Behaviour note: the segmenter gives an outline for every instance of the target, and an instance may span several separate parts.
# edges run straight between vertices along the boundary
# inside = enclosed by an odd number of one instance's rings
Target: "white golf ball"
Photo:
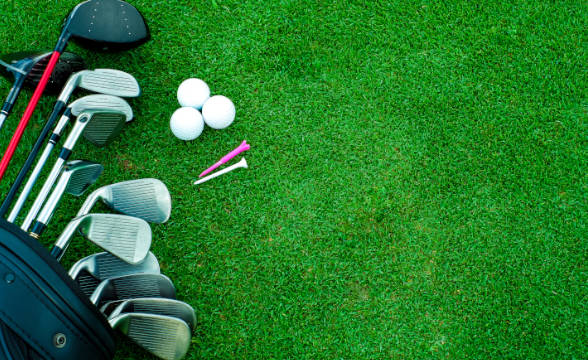
[[[173,114],[170,121],[170,128],[174,135],[179,139],[187,141],[196,139],[202,132],[204,128],[204,122],[201,113],[193,107],[183,107],[176,110]]]
[[[182,82],[179,87],[177,92],[177,96],[179,104],[183,107],[193,107],[199,110],[201,109],[203,105],[210,96],[210,91],[209,87],[203,80],[195,78],[191,78]]]
[[[235,107],[231,100],[224,96],[217,95],[208,99],[204,104],[202,108],[202,113],[205,123],[212,128],[217,129],[223,129],[229,126],[234,121],[236,112]]]

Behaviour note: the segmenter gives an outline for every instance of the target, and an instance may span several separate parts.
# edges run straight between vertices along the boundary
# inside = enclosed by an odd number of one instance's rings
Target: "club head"
[[[140,87],[136,79],[130,74],[123,71],[111,69],[96,69],[94,70],[84,70],[72,75],[68,81],[68,86],[73,88],[78,87],[94,92],[104,94],[123,97],[138,97],[141,93]]]
[[[67,163],[63,171],[59,181],[66,183],[65,192],[74,196],[81,196],[88,188],[90,186],[95,183],[105,168],[100,164],[83,160],[74,160]]]
[[[133,111],[127,101],[117,96],[98,94],[85,96],[74,101],[68,106],[71,110],[72,115],[78,116],[85,111],[92,110],[117,111],[125,114],[126,122],[133,120]]]
[[[148,274],[160,274],[160,267],[157,259],[153,253],[149,252],[146,258],[137,264],[130,264],[106,252],[91,255],[76,262],[70,269],[69,274],[78,284],[82,291],[86,296],[90,297],[100,282],[109,278],[141,273]]]
[[[65,192],[74,196],[80,196],[93,184],[94,184],[101,174],[104,168],[101,164],[96,163],[83,160],[74,160],[69,162],[64,166],[59,179],[53,189],[53,191],[45,203],[35,222],[35,223],[29,235],[38,239],[45,230]]]
[[[100,147],[105,146],[113,141],[122,130],[126,121],[126,115],[122,112],[110,110],[95,109],[82,112],[78,117],[76,124],[80,123],[84,123],[83,136],[90,142],[96,146]]]
[[[0,62],[11,67],[9,68],[5,66],[0,67],[0,74],[8,79],[13,76],[26,76],[24,83],[24,87],[33,89],[37,86],[48,63],[52,52],[38,52],[28,51],[8,54],[1,57]],[[63,88],[68,79],[72,74],[80,71],[86,68],[85,62],[79,55],[69,52],[64,52],[61,56],[54,70],[46,87],[45,91],[50,94],[56,94]]]
[[[53,252],[54,256],[61,257],[69,244],[76,230],[78,230],[84,237],[103,249],[122,260],[132,264],[136,264],[144,260],[148,254],[152,239],[152,235],[150,227],[148,223],[141,219],[124,215],[104,214],[88,214],[74,219],[68,225],[55,244],[56,249],[61,249],[59,253]]]
[[[169,360],[178,360],[183,358],[186,354],[189,348],[191,340],[191,333],[187,324],[183,321],[177,318],[168,316],[143,313],[125,313],[108,320],[112,327],[120,331],[146,350],[162,359]]]
[[[182,320],[193,330],[196,322],[196,316],[193,308],[189,305],[183,302],[174,299],[160,298],[135,298],[113,303],[118,305],[111,311],[108,314],[109,319],[114,318],[121,314],[128,313],[146,313],[169,316],[178,318]],[[107,306],[106,311],[108,311],[108,303],[104,306]]]
[[[134,274],[113,278],[109,278],[101,282],[96,288],[89,299],[98,307],[102,306],[105,302],[121,300],[125,300],[133,298],[152,297],[162,297],[175,299],[176,293],[173,284],[169,278],[161,274]]]
[[[90,194],[82,206],[77,216],[88,214],[96,202],[100,200],[112,209],[119,212],[132,216],[138,217],[150,222],[157,223],[163,223],[169,219],[171,212],[171,196],[165,184],[159,180],[151,178],[147,178],[122,182],[101,187]]]
[[[150,39],[149,30],[143,17],[135,7],[121,0],[90,0],[78,4],[70,13],[63,23],[62,37],[71,37],[80,45],[91,49],[103,51],[124,50],[136,47]]]

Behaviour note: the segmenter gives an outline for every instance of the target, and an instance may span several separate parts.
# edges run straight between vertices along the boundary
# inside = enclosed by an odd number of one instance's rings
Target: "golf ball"
[[[203,80],[195,78],[191,78],[182,82],[179,87],[177,92],[177,96],[179,104],[183,107],[193,107],[199,110],[201,109],[203,105],[210,96],[210,91],[209,87]]]
[[[202,132],[204,128],[204,122],[201,113],[193,107],[183,107],[176,110],[173,114],[170,121],[170,128],[174,135],[179,139],[187,141],[196,139]]]
[[[202,108],[202,113],[205,123],[212,128],[217,129],[223,129],[229,126],[234,121],[236,112],[235,107],[231,100],[224,96],[217,95],[208,99],[204,104]]]

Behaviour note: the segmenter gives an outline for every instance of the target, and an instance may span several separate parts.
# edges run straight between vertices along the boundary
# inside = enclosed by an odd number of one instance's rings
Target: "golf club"
[[[90,194],[78,212],[77,216],[85,215],[90,212],[95,203],[100,200],[111,208],[119,212],[132,216],[138,217],[150,222],[159,223],[163,223],[169,219],[171,212],[171,198],[168,190],[164,183],[156,179],[148,178],[123,182],[105,186],[96,190]]]
[[[14,83],[0,111],[0,129],[10,113],[23,87],[36,85],[50,58],[51,52],[21,52],[4,55],[0,60],[0,74],[8,79],[12,76],[14,77]],[[46,88],[48,92],[54,92],[56,88],[62,88],[67,78],[73,73],[85,69],[85,64],[82,58],[76,54],[65,52],[60,58]]]
[[[102,252],[85,257],[74,264],[69,270],[69,274],[78,284],[83,293],[90,297],[100,282],[109,278],[141,273],[150,274],[160,274],[160,267],[157,259],[150,251],[144,260],[136,264],[130,264],[114,256],[107,252]]]
[[[99,307],[110,301],[125,300],[133,298],[154,297],[161,297],[175,299],[175,288],[169,278],[161,274],[134,274],[103,280],[96,288],[90,298],[90,301]]]
[[[69,78],[59,97],[49,118],[38,137],[33,147],[14,182],[11,187],[0,208],[0,216],[4,216],[8,209],[45,141],[54,124],[58,117],[63,111],[71,95],[76,88],[81,88],[86,90],[114,96],[129,97],[136,97],[140,95],[141,91],[139,85],[136,80],[132,75],[118,70],[106,69],[96,69],[77,72]],[[77,106],[78,111],[88,109],[92,106],[96,106],[106,103],[110,103],[117,100],[110,101],[98,98],[88,98],[86,97],[74,102],[66,109],[54,132],[57,136],[56,140],[58,141],[60,133],[67,124],[71,113],[76,116],[80,114],[75,112]],[[128,120],[132,119],[132,110],[131,115]],[[32,179],[36,179],[37,174]],[[43,163],[44,159],[39,161]],[[128,106],[120,105],[127,108]],[[28,196],[28,191],[25,196]]]
[[[14,222],[22,209],[53,149],[61,137],[62,133],[70,119],[71,116],[78,116],[85,111],[92,110],[117,111],[125,113],[127,122],[133,119],[133,113],[131,108],[127,102],[119,97],[108,95],[89,95],[72,102],[65,111],[54,130],[47,145],[42,153],[7,219],[10,222]],[[28,170],[23,168],[17,179],[11,188],[8,195],[5,199],[0,210],[0,217],[4,214],[3,210],[8,208],[13,198],[25,177]]]
[[[60,172],[63,166],[68,159],[79,137],[83,134],[86,139],[97,146],[103,146],[111,142],[121,132],[126,120],[126,116],[123,112],[117,111],[89,110],[79,115],[70,133],[63,146],[60,154],[42,188],[36,198],[21,227],[24,231],[28,230],[32,222],[37,215],[43,203],[48,195]]]
[[[0,180],[2,179],[40,98],[55,67],[68,42],[72,38],[84,46],[96,48],[103,50],[121,50],[133,48],[147,41],[150,37],[148,28],[142,15],[131,5],[121,0],[87,0],[77,5],[64,21],[61,34],[47,66],[40,80],[0,163]]]
[[[160,315],[141,313],[125,313],[108,320],[112,327],[119,330],[133,341],[146,350],[162,359],[169,360],[178,360],[183,358],[186,354],[189,348],[191,339],[191,333],[187,324],[183,321],[174,317]]]
[[[32,228],[30,235],[37,239],[39,238],[46,228],[62,196],[66,192],[75,196],[80,196],[93,184],[94,184],[105,168],[100,164],[81,160],[74,160],[66,164],[57,183],[36,220]]]
[[[118,258],[131,264],[137,264],[144,260],[148,254],[152,238],[151,230],[148,223],[141,219],[136,218],[123,215],[105,214],[90,214],[74,218],[67,226],[56,242],[50,254],[59,261],[62,257],[67,249],[76,230],[79,230],[82,235],[95,244]]]
[[[110,319],[114,318],[123,313],[146,313],[169,316],[178,318],[182,320],[193,330],[196,322],[196,316],[193,308],[189,305],[183,302],[174,299],[162,298],[136,298],[116,302],[106,303],[100,310]],[[112,305],[116,305],[113,309]]]

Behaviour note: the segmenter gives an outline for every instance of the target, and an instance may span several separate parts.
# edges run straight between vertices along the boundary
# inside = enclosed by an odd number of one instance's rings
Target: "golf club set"
[[[64,51],[70,39],[87,48],[99,51],[119,51],[133,49],[151,38],[145,20],[136,8],[122,0],[88,0],[77,5],[64,20],[61,35],[53,52],[20,52],[1,57],[1,74],[15,81],[0,111],[0,128],[10,122],[9,116],[22,88],[29,85],[35,90],[0,162],[0,182],[4,175],[44,90],[59,93],[56,104],[0,208],[0,293],[0,359],[113,359],[115,350],[114,329],[118,330],[149,352],[163,359],[181,359],[187,352],[196,320],[194,310],[187,304],[175,299],[176,291],[170,279],[161,273],[158,260],[150,250],[152,234],[149,222],[161,224],[168,220],[171,212],[171,199],[168,189],[160,180],[150,178],[120,182],[99,188],[89,195],[76,215],[65,228],[49,253],[37,240],[46,230],[64,194],[80,196],[97,181],[104,169],[99,163],[83,160],[69,160],[80,137],[99,147],[111,143],[133,117],[133,110],[124,98],[138,97],[142,91],[134,76],[120,70],[106,69],[87,70],[80,56]],[[58,264],[77,233],[104,250],[75,262],[68,273]],[[67,131],[68,123],[72,123],[55,162],[19,227],[16,223],[53,153]],[[92,209],[100,202],[119,214],[92,213]],[[70,101],[77,88],[93,93]]]

